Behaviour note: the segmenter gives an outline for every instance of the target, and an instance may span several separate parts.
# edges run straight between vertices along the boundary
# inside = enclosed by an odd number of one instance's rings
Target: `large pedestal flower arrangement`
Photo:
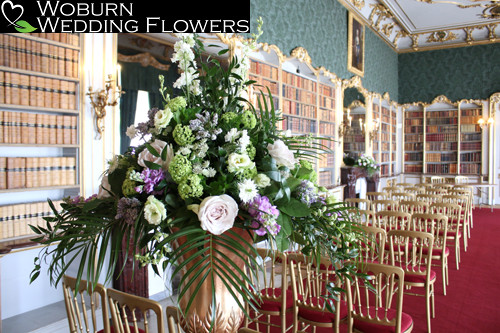
[[[318,187],[312,161],[320,149],[315,138],[287,136],[276,128],[279,117],[272,104],[270,96],[262,94],[256,106],[247,102],[246,93],[252,82],[246,80],[248,65],[247,52],[254,46],[255,38],[243,42],[241,54],[224,64],[213,58],[202,58],[203,46],[195,35],[179,35],[172,61],[178,63],[181,73],[174,87],[181,89],[183,93],[175,97],[168,95],[166,86],[161,88],[165,102],[163,106],[149,110],[149,121],[127,130],[129,136],[143,136],[143,144],[113,158],[102,179],[99,193],[89,198],[68,198],[53,218],[48,218],[46,227],[31,227],[39,236],[34,240],[46,246],[35,260],[34,279],[40,274],[41,262],[47,262],[51,281],[56,285],[72,263],[79,267],[77,278],[95,282],[103,274],[109,280],[117,268],[117,258],[125,238],[137,252],[136,257],[143,265],[152,265],[157,272],[170,264],[175,268],[173,275],[181,274],[178,299],[185,331],[235,332],[241,324],[246,307],[258,301],[250,291],[256,289],[249,275],[260,273],[244,270],[249,262],[256,268],[254,244],[262,240],[278,250],[286,251],[293,245],[312,257],[327,256],[339,267],[338,274],[345,274],[351,266],[341,264],[357,256],[352,246],[359,235],[346,214],[342,203],[333,203],[326,190]]]

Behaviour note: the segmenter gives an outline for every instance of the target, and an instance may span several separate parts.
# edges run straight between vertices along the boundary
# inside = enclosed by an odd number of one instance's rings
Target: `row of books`
[[[335,132],[335,124],[331,123],[327,123],[321,122],[319,124],[319,134],[327,136],[334,136]]]
[[[260,97],[261,92],[265,95],[267,96],[269,94],[269,90],[273,95],[278,95],[278,92],[279,86],[277,82],[268,80],[264,78],[251,75],[250,74],[249,79],[257,82],[253,85],[253,88],[254,92],[259,94]]]
[[[478,124],[474,123],[472,124],[462,124],[460,128],[461,132],[481,132],[481,128]]]
[[[421,162],[423,159],[423,153],[421,152],[416,152],[410,153],[406,152],[405,155],[405,161],[410,162]]]
[[[458,110],[427,110],[426,115],[427,119],[433,118],[436,119],[457,119],[458,117]]]
[[[14,36],[15,35],[0,34],[0,66],[4,66],[23,70],[32,71],[75,78],[78,78],[79,60],[79,50],[37,41]]]
[[[73,115],[62,115],[4,111],[0,110],[0,143],[33,144],[77,144],[77,116]]]
[[[482,139],[482,133],[463,133],[459,136],[461,137],[461,141],[481,141]]]
[[[321,109],[319,110],[320,114],[320,120],[330,122],[335,122],[335,114],[334,110],[330,109]]]
[[[422,151],[423,149],[423,142],[419,142],[417,143],[405,143],[404,145],[405,151]]]
[[[421,118],[417,119],[405,119],[405,125],[406,127],[411,126],[416,126],[420,127],[423,126],[423,119]]]
[[[458,149],[458,145],[457,142],[426,142],[425,147],[427,151],[454,151]]]
[[[288,72],[284,70],[282,72],[282,78],[283,84],[284,84],[298,88],[299,88],[313,92],[316,92],[317,88],[317,83],[314,81],[310,79],[299,76],[293,73]]]
[[[462,109],[461,112],[461,116],[464,117],[477,117],[482,115],[482,109],[478,108],[476,109]]]
[[[0,239],[6,239],[32,235],[34,234],[29,225],[46,227],[46,222],[43,217],[53,216],[53,213],[48,202],[37,202],[0,206]],[[53,201],[55,208],[59,211],[62,200],[57,201]]]
[[[77,82],[41,77],[39,76],[0,71],[0,104],[6,104],[30,106],[39,107],[76,110],[77,92]]]
[[[283,114],[288,114],[309,118],[316,118],[316,112],[317,110],[315,106],[313,105],[304,104],[297,102],[289,100],[283,100]]]
[[[456,174],[457,172],[457,164],[427,164],[426,167],[426,171],[427,173],[440,174]]]
[[[460,156],[460,161],[463,162],[481,162],[481,153],[479,152],[470,152],[466,153],[461,153]]]
[[[430,118],[426,119],[426,124],[429,125],[457,125],[458,123],[458,118],[446,118],[442,117],[444,118]]]
[[[322,108],[333,110],[335,109],[335,98],[333,97],[328,97],[320,95],[319,96],[319,106]]]
[[[427,134],[426,137],[426,141],[457,141],[457,133],[442,133],[438,134]]]
[[[450,162],[457,161],[457,155],[455,152],[449,153],[442,152],[444,153],[427,153],[426,156],[426,162]]]
[[[316,105],[316,97],[317,97],[316,93],[298,89],[294,87],[283,85],[282,88],[282,95],[284,98],[291,99],[298,102],[312,105]]]
[[[456,126],[442,125],[433,125],[429,126],[426,126],[426,133],[455,133],[457,132],[457,128]]]
[[[278,81],[279,77],[279,71],[277,67],[252,59],[250,62],[250,74],[254,74],[268,78]]]
[[[381,176],[385,176],[390,174],[390,169],[391,165],[389,164],[387,165],[381,165],[380,168],[380,172]]]
[[[363,142],[348,142],[344,141],[344,151],[345,153],[354,152],[360,152],[364,153],[365,151],[365,143]]]
[[[413,118],[418,118],[422,119],[423,117],[423,111],[406,111],[405,116],[406,119]]]
[[[460,173],[463,174],[481,174],[481,165],[479,164],[461,164],[460,167]]]
[[[405,164],[404,167],[404,172],[407,173],[422,173],[423,169],[423,166],[421,165]]]
[[[39,38],[46,39],[61,43],[66,44],[73,46],[79,46],[80,44],[80,35],[77,33],[36,33],[32,32],[34,33],[29,33],[31,36]]]
[[[405,142],[423,142],[423,138],[424,138],[423,134],[414,134],[406,133],[405,136]]]
[[[303,134],[304,133],[308,134],[317,132],[317,122],[314,120],[306,119],[284,115],[282,122],[282,130],[289,130],[295,133],[299,133]]]
[[[461,150],[481,150],[482,148],[482,142],[462,142],[460,145]]]
[[[334,100],[335,98],[335,87],[333,86],[328,85],[324,84],[320,84],[319,87],[319,93],[321,96],[328,97]]]
[[[0,189],[8,189],[29,188],[72,185],[76,184],[76,157],[0,157]]]
[[[318,159],[319,163],[319,167],[322,168],[332,167],[334,166],[335,160],[334,154],[321,154]]]
[[[318,182],[320,186],[326,186],[331,185],[334,183],[333,180],[333,171],[329,170],[323,170],[325,171],[320,171],[318,177]]]

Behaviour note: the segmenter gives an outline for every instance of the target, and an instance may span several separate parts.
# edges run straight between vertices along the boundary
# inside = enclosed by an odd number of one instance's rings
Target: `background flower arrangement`
[[[376,162],[372,156],[370,156],[362,154],[356,161],[356,166],[366,169],[369,176],[371,176],[380,171],[380,165],[376,163]]]
[[[169,95],[161,77],[161,91],[165,102],[163,107],[149,110],[148,121],[126,131],[129,136],[151,137],[138,147],[130,147],[126,153],[114,157],[102,178],[99,193],[89,198],[68,198],[53,218],[47,218],[47,227],[31,227],[39,236],[34,241],[55,247],[44,247],[35,263],[32,281],[41,273],[41,262],[47,261],[51,282],[57,284],[71,264],[79,261],[77,278],[95,282],[104,272],[107,280],[111,279],[114,270],[121,270],[116,264],[124,238],[136,249],[136,257],[144,265],[151,264],[156,272],[170,264],[176,265],[174,275],[182,272],[179,293],[179,300],[190,286],[219,278],[236,296],[242,297],[241,310],[252,297],[247,286],[251,280],[243,269],[214,251],[215,245],[232,249],[242,258],[253,260],[253,243],[265,240],[277,250],[286,251],[293,245],[299,247],[303,253],[314,257],[327,256],[340,267],[336,274],[345,274],[352,267],[343,263],[356,257],[355,240],[361,236],[349,217],[343,203],[335,203],[326,190],[317,186],[313,162],[316,155],[322,148],[313,137],[289,137],[276,128],[279,117],[269,96],[262,94],[255,106],[247,101],[248,87],[254,83],[246,79],[249,64],[247,56],[254,46],[261,29],[253,38],[243,43],[240,54],[225,65],[213,57],[203,58],[204,46],[194,35],[180,34],[172,61],[177,62],[182,72],[173,87],[182,89],[183,93],[175,98]],[[241,237],[242,230],[250,237]],[[188,308],[195,299],[189,298]],[[186,259],[185,253],[195,253]],[[220,56],[229,50],[221,50]],[[110,247],[110,256],[105,255]]]

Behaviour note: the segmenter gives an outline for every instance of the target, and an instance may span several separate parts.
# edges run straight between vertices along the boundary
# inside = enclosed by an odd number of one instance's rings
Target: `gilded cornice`
[[[152,55],[148,53],[142,53],[138,54],[129,56],[121,54],[118,54],[118,60],[123,62],[127,62],[140,63],[142,67],[146,67],[151,66],[158,69],[162,70],[167,71],[169,70],[170,66],[169,64],[163,64],[159,62]]]

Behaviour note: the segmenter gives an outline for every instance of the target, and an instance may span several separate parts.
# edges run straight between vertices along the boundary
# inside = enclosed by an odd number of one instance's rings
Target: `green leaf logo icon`
[[[18,20],[15,25],[15,29],[19,32],[23,33],[27,33],[35,31],[38,28],[36,28],[32,26],[27,22],[23,20]]]

